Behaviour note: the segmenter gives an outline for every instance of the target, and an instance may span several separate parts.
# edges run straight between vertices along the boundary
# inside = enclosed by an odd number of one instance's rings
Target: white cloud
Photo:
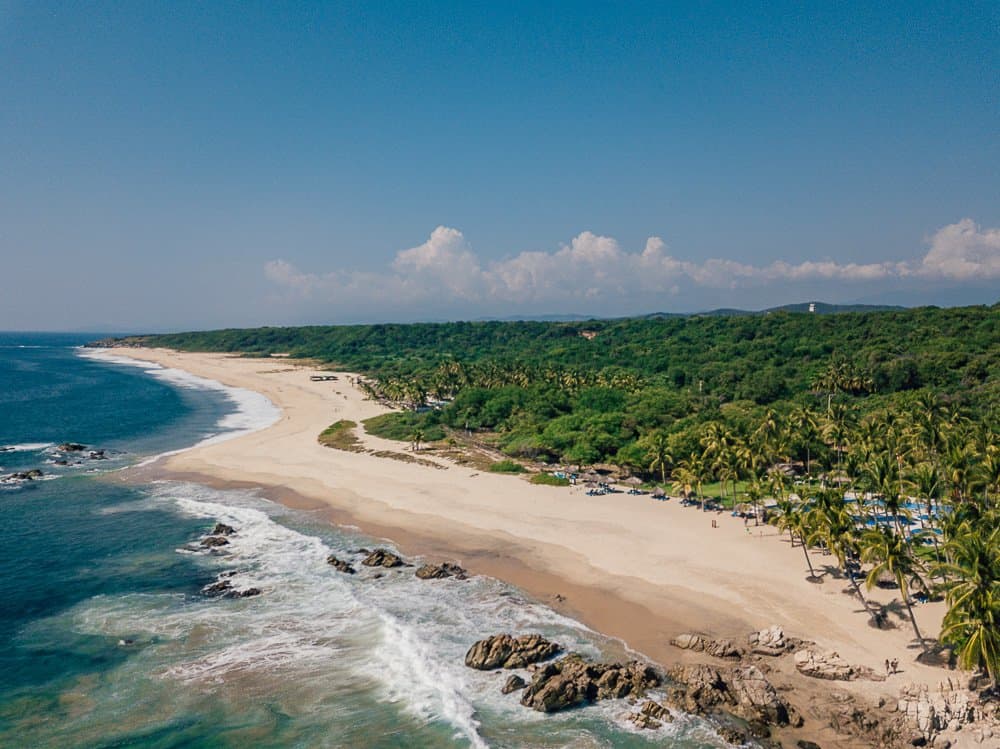
[[[1000,278],[1000,228],[982,230],[972,219],[966,218],[958,222],[944,227],[936,232],[930,240],[930,250],[923,259],[919,269],[921,275],[959,280],[986,279]]]
[[[1000,229],[983,230],[969,218],[939,229],[928,241],[930,248],[924,257],[908,262],[841,263],[831,260],[810,260],[799,263],[777,261],[762,267],[717,257],[698,262],[673,258],[662,238],[650,237],[640,252],[625,251],[615,239],[585,231],[553,252],[526,251],[501,260],[483,263],[472,250],[461,231],[441,225],[435,229],[425,243],[398,252],[390,267],[380,274],[347,270],[323,274],[304,273],[285,260],[273,260],[265,265],[266,277],[294,298],[353,304],[372,302],[402,306],[431,302],[442,304],[457,302],[489,304],[542,302],[551,309],[580,298],[623,299],[676,294],[690,288],[725,289],[804,281],[868,282],[911,277],[965,281],[1000,278]]]

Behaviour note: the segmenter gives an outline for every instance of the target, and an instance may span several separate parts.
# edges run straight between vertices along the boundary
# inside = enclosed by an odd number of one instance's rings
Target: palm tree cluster
[[[961,666],[983,670],[996,685],[1000,670],[1000,443],[992,427],[972,421],[928,392],[911,412],[878,411],[859,419],[844,405],[833,402],[824,414],[798,412],[783,420],[769,413],[754,432],[742,436],[713,423],[705,426],[701,451],[678,463],[679,475],[713,476],[725,481],[751,480],[746,494],[766,477],[778,504],[772,522],[804,551],[811,580],[818,580],[808,550],[820,548],[831,554],[874,621],[881,617],[880,607],[868,605],[859,581],[863,580],[867,589],[888,582],[897,587],[918,643],[926,642],[913,611],[913,602],[943,595],[948,605],[939,640],[955,648]],[[800,496],[787,493],[778,471],[765,471],[769,461],[781,458],[795,439],[813,441],[813,449],[827,449],[826,472],[817,480],[803,482]]]
[[[877,411],[860,418],[845,404],[833,401],[823,413],[801,407],[783,416],[768,409],[755,428],[741,430],[717,421],[705,423],[698,448],[675,462],[664,434],[646,438],[649,471],[665,480],[669,467],[675,492],[703,497],[701,485],[712,479],[719,480],[735,505],[738,483],[744,482],[744,496],[755,505],[768,492],[777,501],[770,521],[803,550],[811,581],[819,582],[809,551],[819,548],[832,555],[875,625],[882,623],[881,607],[869,604],[862,589],[888,583],[897,587],[918,643],[926,642],[913,611],[914,601],[944,596],[949,607],[939,639],[956,648],[961,666],[983,669],[995,683],[1000,671],[1000,442],[991,427],[974,421],[927,392],[910,412]],[[779,463],[804,452],[807,457],[806,475],[796,488],[803,495],[788,493],[788,470]],[[826,465],[814,476],[811,455],[824,454]]]
[[[601,371],[554,366],[534,366],[519,362],[490,360],[472,363],[455,360],[445,360],[429,371],[402,376],[385,376],[361,380],[358,385],[370,398],[415,409],[426,405],[429,400],[448,401],[467,388],[496,389],[511,386],[524,388],[535,385],[549,386],[573,395],[586,388],[595,387],[611,388],[628,393],[635,393],[645,384],[641,377],[624,369],[610,368]]]

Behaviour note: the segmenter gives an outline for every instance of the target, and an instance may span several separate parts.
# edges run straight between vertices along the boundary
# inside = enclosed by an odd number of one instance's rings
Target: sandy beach
[[[885,631],[869,627],[856,599],[844,593],[848,582],[827,575],[824,584],[809,584],[803,553],[772,527],[747,527],[737,518],[623,493],[588,497],[583,487],[539,487],[517,477],[484,473],[437,459],[443,469],[323,447],[316,435],[339,418],[360,422],[387,409],[364,398],[343,372],[337,381],[311,382],[315,370],[280,359],[249,359],[213,354],[190,354],[158,349],[134,349],[116,352],[262,393],[281,409],[282,417],[272,427],[228,441],[201,446],[164,459],[155,469],[171,477],[262,487],[272,498],[329,515],[333,522],[357,525],[367,533],[392,539],[405,553],[452,559],[477,572],[502,578],[596,629],[619,638],[649,657],[666,665],[691,656],[669,645],[669,639],[685,631],[744,641],[747,633],[776,623],[793,636],[816,641],[824,649],[834,650],[851,663],[882,671],[885,658],[899,658],[901,673],[883,682],[839,682],[835,686],[871,700],[895,695],[905,683],[938,684],[949,672],[913,662],[918,651],[904,609],[891,614],[896,627]],[[922,631],[933,636],[939,631],[943,604],[925,604],[915,610]],[[359,434],[368,448],[408,452],[408,446]],[[823,746],[848,746],[814,726],[811,735],[827,739]],[[814,553],[816,571],[835,564],[833,558]],[[874,599],[891,602],[896,592],[874,590]],[[827,683],[818,682],[817,693],[830,689]]]

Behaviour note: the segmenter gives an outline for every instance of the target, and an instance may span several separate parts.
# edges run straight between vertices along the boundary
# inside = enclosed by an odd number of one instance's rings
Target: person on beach
[[[887,676],[890,674],[890,662],[887,658],[885,661],[885,672]]]
[[[893,675],[894,674],[898,673],[898,659],[892,659],[890,663]]]

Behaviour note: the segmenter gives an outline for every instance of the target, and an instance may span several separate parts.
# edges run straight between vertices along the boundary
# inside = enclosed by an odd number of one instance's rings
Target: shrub
[[[570,482],[568,478],[558,477],[549,473],[541,473],[531,476],[530,483],[551,486],[569,486]]]
[[[507,473],[512,474],[523,473],[525,470],[522,465],[512,460],[503,460],[498,462],[492,463],[489,467],[489,471],[499,473]]]

